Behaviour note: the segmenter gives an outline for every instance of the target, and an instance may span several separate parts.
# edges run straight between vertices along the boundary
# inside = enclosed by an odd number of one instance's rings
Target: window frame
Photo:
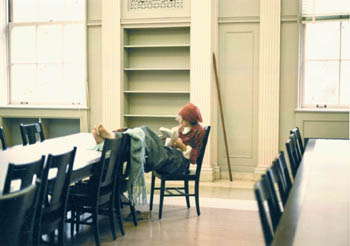
[[[55,21],[48,21],[14,22],[11,21],[13,17],[13,9],[10,7],[13,6],[13,0],[7,0],[5,4],[5,10],[7,13],[6,19],[7,17],[6,44],[6,48],[7,52],[6,56],[7,65],[6,63],[7,71],[7,92],[6,105],[15,106],[25,105],[26,106],[36,106],[41,107],[41,106],[53,108],[62,108],[60,107],[69,108],[86,108],[88,104],[88,76],[87,72],[88,66],[87,55],[87,0],[83,0],[84,2],[84,20],[82,21],[63,20]],[[56,25],[62,26],[70,24],[83,24],[84,38],[85,42],[84,42],[83,46],[84,53],[82,58],[83,64],[83,86],[81,89],[83,94],[80,102],[63,103],[41,102],[34,101],[32,102],[25,102],[24,100],[20,102],[16,101],[13,101],[11,94],[11,66],[14,64],[20,64],[11,62],[11,30],[16,27],[25,26],[34,26],[36,29],[36,33],[39,26]],[[45,63],[41,63],[36,60],[36,65],[41,64],[50,64],[50,62]],[[62,62],[62,65],[69,64]]]
[[[299,80],[298,87],[298,108],[308,110],[331,110],[348,111],[350,106],[350,105],[340,103],[341,95],[342,92],[341,87],[341,80],[339,75],[338,82],[339,88],[337,98],[338,96],[338,104],[305,104],[305,88],[306,84],[305,79],[305,73],[306,59],[305,55],[306,37],[306,24],[315,22],[317,19],[317,22],[326,22],[335,21],[340,22],[340,45],[339,50],[340,48],[338,63],[339,69],[338,73],[340,75],[341,71],[341,62],[348,59],[341,59],[342,33],[342,23],[350,20],[350,16],[346,15],[336,16],[314,17],[316,18],[308,17],[301,17],[299,23],[299,69],[298,76]],[[324,61],[328,61],[325,58]]]

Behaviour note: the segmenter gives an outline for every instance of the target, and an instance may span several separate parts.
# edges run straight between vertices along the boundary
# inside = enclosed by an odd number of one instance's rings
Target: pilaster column
[[[121,4],[120,0],[103,0],[102,3],[102,79],[101,83],[102,89],[102,121],[108,129],[115,129],[120,127],[122,122],[122,104],[121,100],[122,96],[121,75],[122,71],[121,60],[121,27],[120,23],[121,11]]]
[[[279,128],[279,93],[280,71],[280,38],[281,0],[260,0],[260,22],[259,69],[259,106],[258,129],[258,164],[256,168],[256,173],[263,173],[267,167],[270,166],[274,158],[276,158],[278,152]]]
[[[218,9],[216,0],[191,0],[191,50],[190,54],[191,60],[191,71],[190,75],[191,93],[191,102],[198,106],[200,108],[203,119],[203,125],[211,125],[212,128],[206,151],[205,159],[203,161],[201,180],[212,181],[218,178],[219,173],[217,167],[217,153],[216,145],[217,140],[216,113],[216,101],[213,92],[216,88],[214,86],[214,78],[212,58],[213,51],[217,49],[217,15]]]

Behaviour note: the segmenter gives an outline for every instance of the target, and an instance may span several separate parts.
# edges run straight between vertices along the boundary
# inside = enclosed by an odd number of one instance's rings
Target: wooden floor
[[[221,245],[258,246],[264,244],[256,203],[253,196],[252,183],[235,184],[223,181],[224,182],[202,184],[200,190],[200,197],[201,215],[197,216],[194,202],[191,198],[191,208],[187,209],[185,205],[185,198],[181,197],[175,197],[165,198],[162,220],[158,221],[158,202],[159,196],[155,196],[154,212],[148,213],[148,206],[138,206],[137,209],[141,212],[144,219],[139,221],[139,225],[135,228],[131,222],[124,222],[126,235],[122,236],[118,230],[118,239],[113,242],[109,226],[108,220],[102,218],[100,221],[101,235],[101,246],[123,245],[127,246],[150,245],[154,246],[163,245],[213,245],[217,246]],[[90,227],[83,227],[80,233],[67,240],[67,245],[95,245],[94,237]],[[125,208],[123,212],[128,214],[128,209]]]

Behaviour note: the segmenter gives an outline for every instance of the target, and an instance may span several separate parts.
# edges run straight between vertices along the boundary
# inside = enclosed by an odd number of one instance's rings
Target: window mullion
[[[338,105],[341,105],[341,71],[342,59],[341,61],[342,57],[342,22],[340,22],[340,31],[339,36],[340,34],[339,41],[339,70],[338,74],[339,72],[338,79]]]

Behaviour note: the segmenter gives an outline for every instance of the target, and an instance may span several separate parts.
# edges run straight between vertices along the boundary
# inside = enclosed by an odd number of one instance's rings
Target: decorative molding
[[[299,17],[296,15],[284,15],[282,16],[281,17],[281,22],[297,22],[299,21]]]
[[[258,16],[241,16],[239,17],[219,17],[219,21],[218,19],[219,24],[239,23],[260,23],[260,17]],[[283,15],[285,16],[281,16],[281,22],[297,22],[299,21],[299,17],[296,15]]]
[[[281,13],[281,0],[260,0],[260,19],[259,62],[259,86],[258,137],[258,165],[256,169],[256,172],[271,165],[273,160],[277,156],[279,144],[279,93],[280,71],[280,29],[281,23],[280,19]]]
[[[172,8],[179,9],[184,8],[184,0],[128,0],[128,10],[131,11],[143,10],[162,9],[174,9]]]
[[[232,23],[259,23],[260,21],[260,20],[259,16],[246,16],[242,17],[220,17],[218,18],[218,22],[219,24]]]
[[[161,28],[162,27],[164,26],[168,27],[175,26],[189,26],[191,21],[190,17],[170,17],[166,18],[139,18],[129,19],[131,18],[125,19],[121,19],[121,24],[124,25],[137,25],[138,27],[142,26],[146,26],[152,24],[159,24]]]
[[[98,26],[102,26],[102,20],[88,20],[87,25],[89,27]]]

